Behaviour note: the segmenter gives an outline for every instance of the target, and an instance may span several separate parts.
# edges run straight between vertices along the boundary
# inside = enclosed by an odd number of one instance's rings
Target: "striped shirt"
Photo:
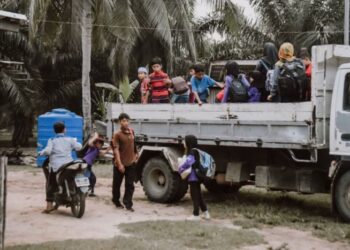
[[[165,82],[164,84],[164,80],[169,79],[169,76],[165,73],[162,71],[158,72],[154,72],[149,76],[151,85],[152,87],[152,103],[158,103],[165,102],[169,102],[169,95],[168,86]]]

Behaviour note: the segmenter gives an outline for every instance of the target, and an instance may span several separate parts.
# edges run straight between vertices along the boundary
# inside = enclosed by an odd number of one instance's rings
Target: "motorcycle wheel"
[[[73,214],[76,218],[80,218],[84,215],[85,207],[85,201],[86,195],[79,190],[81,189],[78,189],[76,193],[72,198],[71,210]]]

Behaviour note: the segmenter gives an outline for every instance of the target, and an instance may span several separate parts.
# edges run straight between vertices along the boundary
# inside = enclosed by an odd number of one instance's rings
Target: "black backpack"
[[[280,70],[280,75],[278,79],[278,89],[281,100],[281,102],[297,102],[306,100],[307,84],[307,79],[303,62],[299,60],[292,60],[294,61],[284,63]]]
[[[234,79],[231,83],[229,89],[229,94],[227,102],[232,103],[247,102],[248,100],[248,93],[246,88],[243,83],[238,80]]]

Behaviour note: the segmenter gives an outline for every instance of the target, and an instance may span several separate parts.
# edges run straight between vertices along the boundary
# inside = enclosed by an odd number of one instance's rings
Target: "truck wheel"
[[[342,219],[347,222],[350,222],[350,171],[347,171],[339,178],[336,184],[335,191],[335,202],[337,210],[337,211]]]
[[[144,191],[149,200],[156,202],[165,203],[171,202],[175,200],[179,197],[178,192],[180,189],[181,180],[172,170],[167,162],[163,159],[159,157],[156,157],[149,160],[146,164],[143,170],[142,175],[142,180]]]
[[[181,200],[184,197],[188,190],[188,182],[186,180],[182,180],[179,174],[177,173],[172,173],[176,176],[174,177],[178,180],[175,182],[179,183],[178,185],[178,189],[174,197],[171,201],[172,202],[177,202]]]
[[[215,180],[212,180],[208,181],[204,181],[203,183],[206,189],[211,193],[218,194],[218,193],[222,193],[229,194],[238,192],[241,186],[239,185],[219,185]]]

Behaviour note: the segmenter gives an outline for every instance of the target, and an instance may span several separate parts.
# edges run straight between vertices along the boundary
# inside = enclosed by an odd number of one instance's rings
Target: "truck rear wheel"
[[[210,180],[208,181],[204,181],[203,183],[206,189],[211,193],[217,194],[219,193],[230,194],[238,192],[241,186],[239,185],[220,185],[214,180]]]
[[[172,202],[177,202],[181,200],[184,197],[188,190],[188,182],[186,180],[182,180],[179,174],[177,173],[172,173],[176,176],[174,177],[178,180],[175,182],[179,183],[178,185],[178,189],[175,195],[171,201]]]
[[[337,210],[337,211],[342,219],[347,222],[350,222],[350,171],[347,171],[339,178],[336,184],[335,193],[335,202]]]
[[[164,203],[173,202],[182,198],[185,194],[182,181],[178,174],[173,172],[168,163],[163,159],[159,157],[155,157],[150,159],[146,164],[143,170],[142,175],[142,180],[144,191],[149,200],[156,202]]]

